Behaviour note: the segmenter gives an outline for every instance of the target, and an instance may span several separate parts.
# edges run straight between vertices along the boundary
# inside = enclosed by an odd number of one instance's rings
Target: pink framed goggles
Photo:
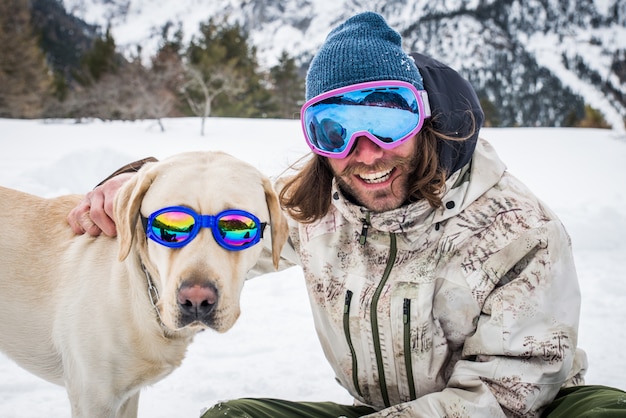
[[[423,90],[418,90],[410,83],[394,80],[361,83],[329,91],[311,99],[304,104],[301,110],[301,122],[306,142],[314,153],[331,158],[344,158],[350,153],[357,138],[363,136],[368,138],[383,149],[392,149],[411,138],[420,131],[426,118],[431,116],[427,92]]]

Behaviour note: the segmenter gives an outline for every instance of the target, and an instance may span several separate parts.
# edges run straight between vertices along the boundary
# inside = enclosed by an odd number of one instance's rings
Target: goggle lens
[[[212,229],[213,236],[219,245],[226,249],[235,251],[247,248],[259,242],[262,237],[264,228],[266,224],[259,221],[257,217],[246,211],[234,209],[223,211],[216,215],[201,215],[186,207],[178,206],[173,206],[156,211],[147,218],[141,216],[147,237],[160,244],[168,247],[177,248],[186,245],[194,239],[202,227]]]
[[[180,243],[189,240],[195,224],[195,220],[193,216],[184,212],[172,211],[159,214],[153,218],[150,227],[153,234],[164,242],[173,243]]]
[[[239,214],[233,214],[231,215],[225,215],[219,218],[218,223],[218,229],[224,242],[231,246],[244,246],[248,245],[258,237],[259,233],[259,224],[253,219],[251,217]]]
[[[394,148],[415,135],[421,128],[425,119],[431,115],[425,90],[420,92],[411,84],[398,81],[378,81],[359,84],[331,91],[311,99],[302,107],[301,120],[302,126],[307,143],[312,150],[321,155],[333,158],[343,158],[348,155],[356,138],[360,136],[366,136],[383,148],[388,149]]]

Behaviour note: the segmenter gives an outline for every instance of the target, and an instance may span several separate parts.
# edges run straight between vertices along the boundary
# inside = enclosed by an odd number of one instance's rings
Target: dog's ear
[[[289,233],[287,221],[281,209],[277,195],[269,179],[264,177],[263,182],[263,188],[264,186],[266,200],[270,215],[271,228],[272,250],[272,257],[274,266],[277,270],[280,259],[280,255],[283,247],[286,242]]]
[[[156,170],[153,169],[156,163],[150,163],[145,165],[138,171],[136,175],[124,184],[119,190],[115,198],[115,203],[114,210],[118,236],[119,248],[118,258],[121,262],[129,255],[133,241],[136,237],[141,205],[143,198],[156,176]]]

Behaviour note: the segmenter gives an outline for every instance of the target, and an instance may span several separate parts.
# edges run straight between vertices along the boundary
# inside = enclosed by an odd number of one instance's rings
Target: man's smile
[[[388,180],[391,176],[391,174],[394,169],[393,168],[388,170],[371,173],[365,173],[357,174],[357,176],[367,184],[375,184],[382,183]]]

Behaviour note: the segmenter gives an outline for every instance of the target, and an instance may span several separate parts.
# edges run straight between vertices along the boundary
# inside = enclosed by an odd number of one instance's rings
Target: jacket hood
[[[464,141],[440,140],[438,149],[439,153],[439,164],[450,175],[466,165],[470,160],[475,149],[480,129],[484,121],[484,115],[477,96],[471,84],[451,68],[428,56],[416,52],[411,54],[423,78],[424,88],[428,94],[434,128],[439,132],[452,137],[459,138],[470,137]]]

